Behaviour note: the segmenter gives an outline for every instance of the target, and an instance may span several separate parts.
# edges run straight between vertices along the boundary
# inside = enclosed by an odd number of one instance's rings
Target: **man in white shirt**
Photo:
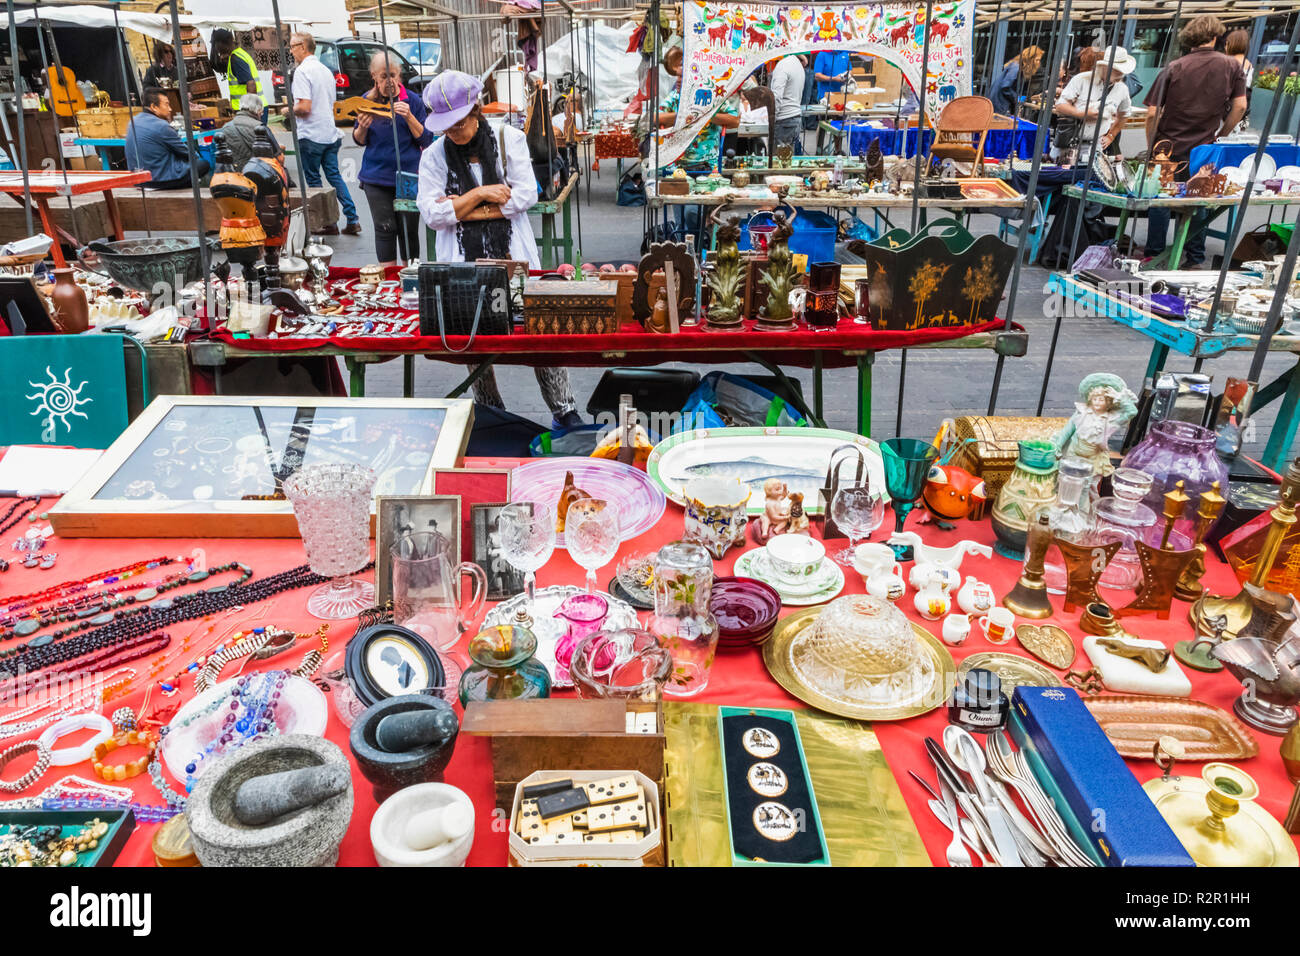
[[[342,137],[334,122],[334,105],[336,97],[336,82],[333,72],[314,55],[315,40],[308,34],[299,32],[291,35],[290,51],[297,65],[292,77],[291,93],[306,181],[309,186],[320,187],[322,168],[325,178],[334,188],[346,219],[343,235],[360,235],[362,231],[356,207],[339,169],[338,158]],[[327,235],[337,235],[340,231],[335,223],[320,230]]]
[[[769,85],[775,99],[775,138],[777,144],[790,144],[796,155],[803,154],[801,114],[801,106],[805,75],[804,57],[796,54],[783,57],[776,65],[771,73]]]

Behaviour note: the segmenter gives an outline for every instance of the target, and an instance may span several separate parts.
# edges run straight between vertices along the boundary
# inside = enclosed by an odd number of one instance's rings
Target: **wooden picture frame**
[[[524,592],[524,573],[515,569],[499,555],[494,555],[491,540],[496,516],[509,502],[499,502],[474,504],[470,507],[472,535],[471,545],[472,561],[483,569],[488,581],[486,599],[490,601],[501,601]]]
[[[473,422],[473,402],[465,399],[344,398],[206,396],[158,396],[48,514],[56,533],[63,537],[197,537],[230,538],[298,537],[298,528],[291,504],[279,491],[279,481],[302,465],[335,461],[367,464],[378,472],[374,495],[431,494],[434,471],[461,465]],[[237,481],[268,494],[227,496]],[[173,489],[163,483],[175,480],[178,472],[183,480]],[[157,470],[168,461],[172,472]],[[420,429],[433,445],[421,442]]]
[[[461,526],[460,531],[461,553],[460,561],[474,560],[472,549],[471,508],[476,503],[508,502],[511,498],[511,479],[512,469],[493,467],[471,468],[438,468],[432,476],[431,493],[441,495],[457,495],[461,501]]]
[[[445,535],[450,541],[447,550],[448,560],[453,566],[458,563],[461,550],[461,499],[454,495],[412,495],[408,496],[383,496],[375,498],[375,576],[376,606],[382,606],[393,597],[393,574],[391,549],[400,536],[407,533],[434,532]]]

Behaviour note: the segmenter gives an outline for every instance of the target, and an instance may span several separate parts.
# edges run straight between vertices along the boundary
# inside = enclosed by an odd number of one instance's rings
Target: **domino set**
[[[589,782],[577,782],[569,777],[524,786],[514,831],[531,846],[560,846],[584,844],[634,844],[646,836],[651,825],[648,797],[633,774],[625,774]]]

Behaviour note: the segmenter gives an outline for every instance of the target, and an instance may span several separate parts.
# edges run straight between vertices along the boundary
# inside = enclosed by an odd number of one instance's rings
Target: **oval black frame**
[[[384,691],[372,677],[364,662],[367,649],[375,640],[389,636],[400,637],[414,646],[423,660],[434,683],[429,687],[407,693],[433,694],[446,683],[446,673],[438,654],[421,635],[407,628],[393,624],[378,624],[361,630],[349,641],[344,666],[346,675],[352,685],[355,694],[365,707],[369,707],[380,701],[393,696]]]

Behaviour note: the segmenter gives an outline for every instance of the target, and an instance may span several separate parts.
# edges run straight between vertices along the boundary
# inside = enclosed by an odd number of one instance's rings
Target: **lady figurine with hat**
[[[479,78],[453,69],[438,74],[424,89],[424,101],[429,110],[423,127],[443,135],[424,151],[420,161],[417,206],[425,223],[436,232],[434,259],[439,262],[474,262],[482,259],[526,261],[532,269],[540,268],[540,258],[527,211],[537,203],[539,192],[525,135],[507,124],[494,133],[478,102],[483,86]],[[553,412],[557,428],[581,425],[566,369],[536,368],[536,374],[543,397]],[[477,401],[496,408],[505,408],[491,370],[474,382]]]
[[[1119,376],[1109,373],[1094,373],[1085,377],[1080,384],[1074,412],[1067,425],[1051,439],[1059,457],[1078,456],[1090,462],[1096,475],[1105,476],[1113,470],[1109,457],[1108,443],[1113,434],[1128,423],[1136,413],[1136,397]]]

